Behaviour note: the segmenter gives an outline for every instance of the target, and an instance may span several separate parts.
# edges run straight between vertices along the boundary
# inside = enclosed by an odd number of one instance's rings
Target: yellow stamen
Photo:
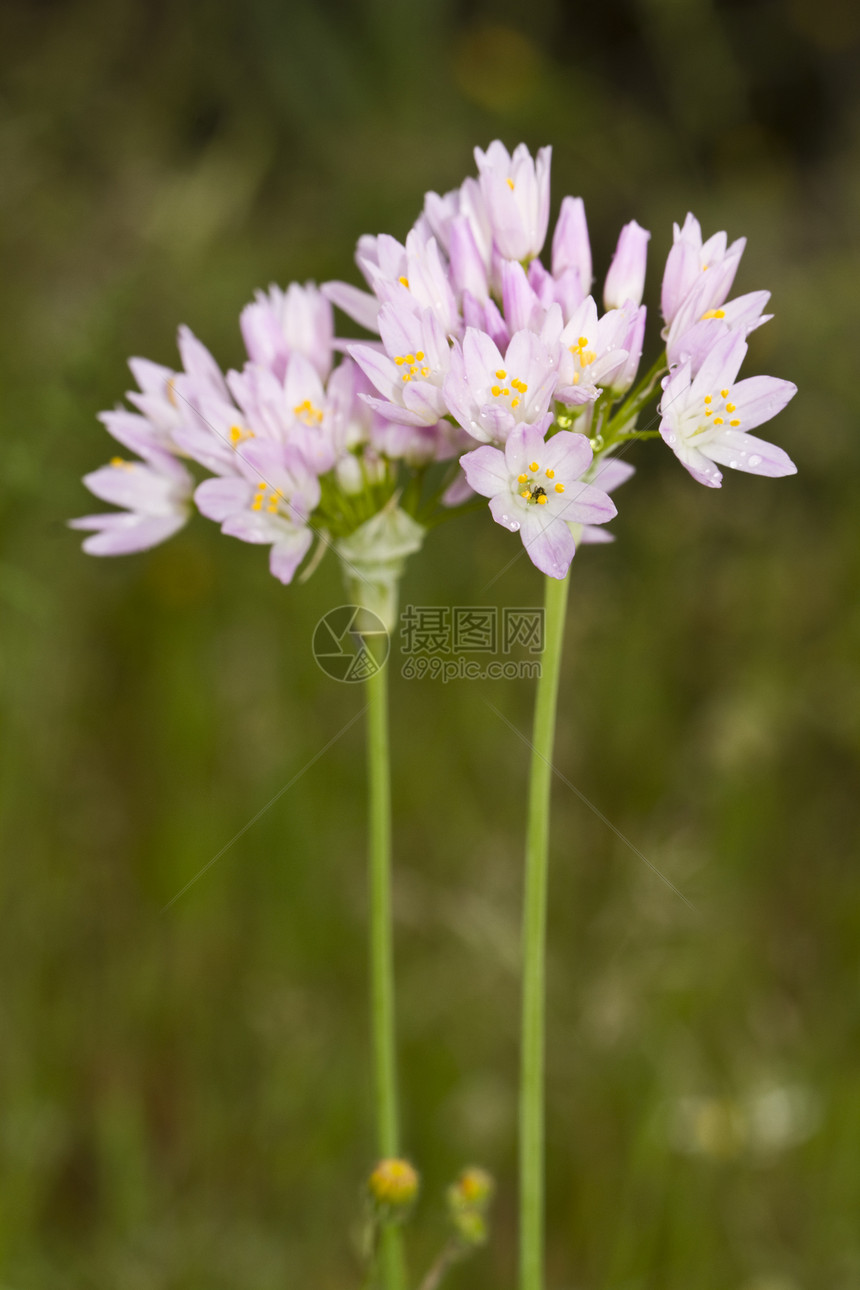
[[[525,499],[529,499],[531,495],[528,490],[525,490],[520,493],[520,496]]]
[[[493,385],[491,392],[494,397],[498,397],[501,393],[501,387],[497,385]]]
[[[706,404],[710,404],[712,401],[712,396],[708,395],[709,396],[705,396],[704,401]]]
[[[509,176],[506,181],[511,191],[513,191],[515,187],[514,181]]]
[[[556,493],[563,493],[565,490],[565,486],[561,483],[557,483],[555,486]]]
[[[527,482],[528,477],[525,473],[518,475],[518,482],[523,483]]]
[[[729,395],[729,389],[722,389],[720,392],[722,398],[726,399]]]
[[[724,423],[724,418],[720,417],[714,417],[714,425],[720,425]]]
[[[732,403],[726,403],[726,411],[733,413],[736,409],[736,405]]]
[[[166,394],[169,402],[175,407],[177,403],[175,391],[175,384],[176,378],[172,376],[166,381]]]
[[[735,427],[740,425],[740,419],[732,419],[729,423],[731,427]]]
[[[519,398],[514,398],[511,402],[511,408],[513,409],[518,406],[520,402]]]
[[[548,499],[546,495],[544,494],[538,497],[537,500],[539,504],[543,505],[547,504]]]
[[[425,356],[423,351],[417,350],[415,356],[416,360],[419,362],[423,361]]]
[[[725,310],[721,309],[712,309],[702,315],[702,320],[721,319],[725,317]]]
[[[409,279],[405,276],[400,276],[398,280],[400,284],[407,288],[409,287]]]
[[[529,468],[532,473],[537,472],[539,468],[538,462],[532,462]]]
[[[498,379],[503,380],[506,378],[506,370],[501,368],[496,370],[495,374]]]
[[[548,468],[545,472],[546,478],[550,479],[554,478],[555,474],[554,470]]]

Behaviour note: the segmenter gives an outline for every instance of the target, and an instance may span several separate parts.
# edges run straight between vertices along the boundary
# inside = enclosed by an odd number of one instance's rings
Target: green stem
[[[399,1156],[399,1140],[395,1040],[392,912],[391,897],[391,820],[387,669],[382,666],[366,682],[368,709],[367,742],[369,801],[369,821],[371,996],[377,1148],[381,1159]],[[403,1290],[405,1278],[401,1228],[389,1222],[381,1232],[381,1265],[385,1290]]]
[[[544,1192],[544,1139],[545,993],[546,927],[548,876],[549,818],[556,708],[569,578],[560,580],[545,578],[545,646],[537,691],[530,775],[526,853],[523,934],[523,977],[520,1098],[519,1116],[520,1134],[520,1290],[543,1290]]]

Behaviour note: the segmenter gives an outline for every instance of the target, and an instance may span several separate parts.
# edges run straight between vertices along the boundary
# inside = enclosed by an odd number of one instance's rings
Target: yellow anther
[[[514,181],[509,176],[506,182],[512,192],[515,187]]]
[[[506,378],[506,370],[501,368],[496,370],[495,374],[498,379],[502,380]]]
[[[563,493],[565,490],[565,486],[561,483],[557,483],[555,486],[555,493]]]
[[[529,499],[531,495],[528,490],[523,490],[525,491],[521,491],[520,496],[525,499]]]
[[[577,385],[580,380],[580,372],[574,372],[572,379],[572,384]]]
[[[405,276],[399,276],[398,280],[400,284],[407,288],[409,287],[409,279]]]
[[[113,457],[110,462],[110,465],[115,468],[126,468],[131,466],[132,464],[119,457]]]
[[[720,392],[722,398],[726,399],[729,395],[729,389],[722,389]]]
[[[705,413],[705,417],[709,417],[713,415],[713,410],[711,409],[707,409]]]
[[[233,425],[230,429],[230,437],[232,445],[235,447],[245,440],[251,438],[255,437],[252,431],[244,429],[237,425]]]
[[[498,397],[501,393],[501,387],[497,385],[494,385],[491,390],[493,397]]]
[[[523,483],[527,482],[528,477],[524,472],[518,476],[518,482]]]
[[[415,354],[409,354],[405,356],[406,363],[411,364],[415,363]]]
[[[725,310],[721,309],[712,309],[702,315],[702,320],[721,319],[725,317]]]
[[[704,401],[706,404],[710,404],[712,401],[712,396],[708,395],[709,396],[705,396]]]
[[[411,381],[412,377],[409,373],[404,373],[402,377],[402,382],[407,382]]]
[[[732,403],[726,403],[726,411],[733,413],[736,409],[736,405]]]
[[[502,395],[506,397],[510,395],[510,389],[508,388],[503,388],[502,391]]]
[[[177,403],[175,391],[175,384],[176,378],[172,376],[166,381],[166,395],[169,402],[175,407]]]
[[[396,356],[394,360],[397,366],[401,366],[406,362],[406,358],[403,356]]]
[[[429,376],[430,370],[426,365],[421,368],[421,374],[423,378]]]
[[[542,494],[543,495],[538,496],[537,500],[539,504],[543,505],[547,504],[548,499],[546,495]]]
[[[532,462],[529,467],[529,468],[532,473],[539,471],[539,466],[537,462]]]
[[[735,427],[740,425],[740,419],[732,419],[729,423],[731,427]]]
[[[713,425],[720,425],[724,423],[724,418],[720,417],[715,417]]]
[[[419,362],[423,361],[425,356],[423,351],[417,350],[415,356],[416,360]]]
[[[519,398],[515,397],[511,402],[511,408],[514,409],[518,406],[520,402]]]
[[[555,474],[554,470],[548,468],[545,472],[546,478],[550,479],[554,478]]]
[[[580,336],[577,343],[577,348],[583,349],[587,346],[588,342],[588,337]]]

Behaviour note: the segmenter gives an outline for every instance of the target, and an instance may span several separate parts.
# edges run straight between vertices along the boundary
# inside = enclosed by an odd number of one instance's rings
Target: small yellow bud
[[[419,1187],[419,1175],[410,1163],[402,1159],[390,1158],[379,1162],[368,1179],[369,1191],[378,1202],[399,1208],[409,1205],[416,1197]]]
[[[492,1199],[495,1188],[495,1181],[488,1172],[478,1167],[465,1168],[448,1190],[448,1198],[451,1209],[458,1211],[469,1209],[485,1210]]]

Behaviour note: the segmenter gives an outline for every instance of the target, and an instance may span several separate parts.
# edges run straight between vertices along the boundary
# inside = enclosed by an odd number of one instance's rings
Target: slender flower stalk
[[[396,1067],[395,1019],[391,881],[391,809],[387,671],[383,666],[366,680],[369,814],[370,944],[371,1009],[374,1061],[374,1092],[377,1152],[382,1159],[399,1157],[399,1120]],[[401,1227],[394,1223],[386,1223],[381,1234],[381,1260],[385,1290],[403,1290],[405,1278]]]
[[[520,1290],[543,1290],[545,1112],[544,1107],[546,921],[547,913],[550,797],[557,700],[569,579],[545,578],[545,647],[537,690],[529,786],[523,929],[523,976],[519,1122],[520,1132]]]

